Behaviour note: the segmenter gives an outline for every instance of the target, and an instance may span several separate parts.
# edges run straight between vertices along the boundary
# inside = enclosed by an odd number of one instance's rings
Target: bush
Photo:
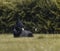
[[[0,5],[0,28],[1,32],[12,32],[12,30],[14,26],[16,21],[16,17],[17,17],[22,21],[25,26],[26,27],[33,32],[35,32],[35,28],[39,29],[36,31],[39,33],[54,33],[56,28],[60,28],[59,26],[60,24],[59,23],[60,21],[56,21],[59,20],[60,20],[60,13],[59,15],[60,11],[60,8],[58,6],[59,4],[56,5],[56,2],[51,0],[43,0],[45,1],[41,0],[32,0],[28,1],[30,0],[24,0],[26,1],[16,2],[1,2]],[[54,31],[51,31],[52,30]]]

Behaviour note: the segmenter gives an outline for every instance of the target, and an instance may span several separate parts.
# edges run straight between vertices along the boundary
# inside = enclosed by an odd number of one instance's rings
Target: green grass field
[[[49,35],[49,34],[44,35],[46,34],[42,34],[38,35],[39,34],[35,35],[33,35],[35,36],[31,38],[25,37],[14,38],[12,34],[11,35],[9,34],[10,35],[4,34],[6,35],[0,35],[0,51],[60,51],[60,35],[58,34],[52,35],[54,34]]]

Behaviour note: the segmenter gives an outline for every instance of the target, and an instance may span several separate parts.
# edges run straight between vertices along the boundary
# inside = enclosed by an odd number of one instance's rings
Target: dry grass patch
[[[34,35],[34,37],[30,38],[26,37],[16,38],[13,37],[13,35],[0,35],[0,51],[59,51],[60,49],[60,38],[53,38],[54,37],[60,37],[60,35],[59,34],[55,35],[50,34],[52,35],[46,35],[48,34],[44,35],[46,34],[42,34],[38,35]],[[38,38],[42,36],[44,38],[38,39]],[[52,37],[52,38],[51,38],[51,37]]]

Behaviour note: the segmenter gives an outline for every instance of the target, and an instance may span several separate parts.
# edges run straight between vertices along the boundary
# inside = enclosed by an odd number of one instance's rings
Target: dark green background
[[[35,33],[60,33],[60,2],[55,0],[56,1],[52,0],[16,0],[18,1],[13,0],[9,1],[10,0],[6,0],[2,1],[2,0],[0,2],[0,33],[11,33],[13,29],[13,25],[14,26],[16,21],[16,17],[20,17],[19,18],[23,23],[25,26],[25,28],[31,29],[29,30]],[[37,28],[37,31],[34,31],[35,28]],[[55,29],[54,30],[54,31],[51,30]]]

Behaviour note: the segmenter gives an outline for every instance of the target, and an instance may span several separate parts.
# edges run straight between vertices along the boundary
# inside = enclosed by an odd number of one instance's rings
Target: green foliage
[[[60,26],[60,6],[59,2],[60,4],[59,0],[58,1],[56,0],[23,0],[25,1],[20,0],[16,2],[14,1],[10,1],[6,0],[8,1],[0,2],[0,31],[3,32],[12,32],[13,27],[16,21],[16,17],[19,17],[20,21],[21,19],[23,23],[24,23],[25,27],[29,28],[31,31],[35,32],[35,31],[34,30],[36,27],[37,29],[37,31],[36,32],[41,33],[56,33],[56,29],[57,31],[58,29],[57,34],[59,30],[60,32],[60,29],[57,28],[60,28],[59,24]],[[54,31],[51,30],[55,29],[54,30]]]

